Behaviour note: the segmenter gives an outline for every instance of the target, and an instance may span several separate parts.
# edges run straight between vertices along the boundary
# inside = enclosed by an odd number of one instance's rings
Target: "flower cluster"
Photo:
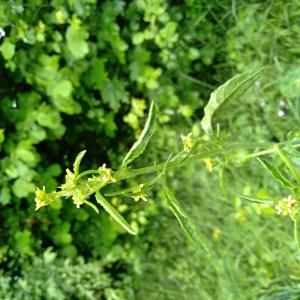
[[[112,169],[108,168],[106,168],[106,164],[103,164],[102,166],[98,168],[98,171],[100,175],[100,179],[101,179],[103,183],[107,183],[114,182],[116,181],[114,177],[113,179],[112,173]]]
[[[36,209],[37,210],[42,207],[45,206],[46,206],[53,202],[57,197],[56,193],[54,192],[50,193],[46,193],[45,189],[45,185],[41,191],[38,187],[35,193],[35,197]]]
[[[181,139],[183,144],[184,150],[185,152],[189,152],[192,148],[194,143],[192,136],[192,133],[189,133],[187,136],[181,135]]]
[[[66,192],[65,196],[68,197],[72,195],[72,188],[73,190],[76,186],[76,179],[75,174],[68,169],[66,169],[65,183],[60,186],[60,188],[61,190]],[[67,193],[68,191],[70,192],[69,194]]]
[[[141,199],[146,202],[147,200],[148,195],[145,192],[144,188],[144,184],[141,184],[139,185],[132,190],[132,194],[134,195],[131,196],[136,202],[140,200]]]
[[[278,201],[277,205],[275,207],[277,213],[282,215],[285,216],[289,215],[292,219],[293,218],[297,215],[299,209],[297,201],[295,199],[294,200],[290,194],[287,198],[283,198],[282,200]]]

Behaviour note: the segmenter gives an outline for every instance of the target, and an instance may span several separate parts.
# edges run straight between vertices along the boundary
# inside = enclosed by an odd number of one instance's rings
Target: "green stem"
[[[296,216],[291,220],[293,220],[294,228],[294,237],[297,249],[298,250],[299,250],[299,246],[298,235],[298,231],[297,224],[298,226],[297,222],[298,223],[296,218],[298,217]]]
[[[277,152],[278,151],[274,148],[276,147],[272,147],[271,149],[264,150],[250,154],[245,156],[245,159],[255,158],[256,157],[265,155]],[[295,148],[299,148],[300,146],[300,144],[294,144],[293,147]],[[283,145],[287,143],[281,143],[278,145]]]
[[[137,169],[128,169],[117,171],[113,173],[114,178],[118,181],[124,180],[130,178],[141,175],[153,173],[163,170],[164,168],[167,170],[176,168],[177,166],[181,164],[182,160],[182,158],[181,157],[169,162],[167,166],[163,163],[162,163],[152,166],[145,167]],[[206,152],[199,153],[189,157],[184,163],[184,165],[189,163],[198,161],[201,159],[214,156],[220,152],[218,151],[204,151]]]
[[[113,175],[116,181],[120,181],[137,176],[157,172],[163,170],[163,168],[169,169],[173,169],[181,165],[185,165],[194,162],[198,161],[205,158],[211,158],[217,155],[224,153],[230,153],[234,151],[244,150],[248,150],[260,148],[267,148],[267,149],[251,154],[247,155],[246,158],[252,158],[264,155],[273,153],[277,151],[275,148],[278,144],[270,143],[261,143],[251,142],[247,143],[232,143],[226,146],[222,149],[201,151],[193,155],[188,156],[187,158],[181,156],[169,162],[166,167],[165,162],[152,166],[145,167],[136,169],[122,169],[114,172]],[[78,175],[78,179],[88,175],[94,174],[98,174],[100,172],[97,170],[87,170]],[[295,148],[300,147],[300,144],[295,144],[294,146]],[[285,145],[286,143],[285,141],[284,143],[280,143],[280,145]],[[300,177],[299,180],[300,183]]]
[[[201,160],[201,159],[210,158],[214,157],[223,153],[231,153],[232,151],[241,150],[261,148],[274,147],[274,143],[233,143],[221,149],[213,150],[207,150],[199,152],[186,158],[179,157],[167,163],[167,167],[164,163],[160,163],[156,165],[152,166],[145,167],[137,169],[125,169],[117,171],[113,173],[114,178],[118,181],[137,176],[156,172],[160,171],[164,168],[169,169],[173,169],[179,166],[184,165]]]

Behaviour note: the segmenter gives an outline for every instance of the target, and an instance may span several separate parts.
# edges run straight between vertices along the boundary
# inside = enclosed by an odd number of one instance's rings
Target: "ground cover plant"
[[[1,207],[0,294],[5,299],[299,299],[299,252],[297,248],[297,234],[299,164],[298,157],[299,129],[298,68],[299,4],[295,1],[191,1],[102,1],[88,0],[19,1],[10,0],[0,2],[0,94],[0,203]]]

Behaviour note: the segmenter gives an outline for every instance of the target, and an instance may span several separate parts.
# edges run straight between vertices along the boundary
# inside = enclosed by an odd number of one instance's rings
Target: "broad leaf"
[[[282,173],[267,160],[262,158],[258,158],[257,160],[262,164],[264,168],[272,174],[274,178],[282,184],[282,186],[287,188],[292,189],[293,188],[293,184],[287,179],[286,179]]]
[[[152,136],[155,131],[157,114],[157,110],[155,105],[153,101],[152,101],[147,119],[145,126],[141,134],[130,150],[125,157],[122,163],[122,167],[125,167],[144,152],[145,149]]]
[[[137,234],[130,226],[120,213],[99,193],[101,192],[96,192],[96,199],[99,204],[104,208],[107,213],[111,215],[112,218],[116,221],[127,231],[131,234],[135,235]]]
[[[73,165],[73,168],[75,177],[77,177],[79,174],[79,169],[81,161],[86,152],[86,150],[81,151],[77,156],[76,155],[75,161]]]
[[[217,111],[220,111],[221,108],[230,101],[234,101],[238,97],[245,93],[262,74],[265,69],[265,67],[251,71],[245,72],[241,74],[235,76],[219,87],[214,91],[212,93],[210,97],[209,101],[204,110],[204,116],[201,122],[202,127],[205,132],[211,134],[213,130],[212,127],[212,120]]]
[[[205,251],[207,255],[212,256],[213,252],[204,241],[204,238],[198,227],[193,223],[184,211],[183,211],[174,195],[172,193],[169,188],[165,187],[164,188],[164,192],[168,207],[169,207],[177,219],[187,236],[199,247]]]

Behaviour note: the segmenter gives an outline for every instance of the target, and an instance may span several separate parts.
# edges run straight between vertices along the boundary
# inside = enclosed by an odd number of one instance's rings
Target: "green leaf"
[[[113,80],[107,80],[103,83],[103,87],[101,91],[101,93],[102,99],[104,103],[108,104],[111,109],[116,112],[120,109],[121,102],[125,102],[127,98],[126,91],[124,85],[124,83],[116,78],[113,78]]]
[[[30,231],[26,230],[22,231],[17,231],[14,236],[13,246],[16,251],[22,254],[29,255],[34,255],[34,252],[32,248],[32,243],[31,239],[32,235]]]
[[[135,235],[137,234],[130,226],[120,213],[99,193],[101,192],[96,192],[96,199],[99,204],[104,208],[107,213],[111,215],[112,218],[116,221],[127,231],[131,234]]]
[[[5,130],[0,128],[0,144],[3,143],[3,142],[5,138],[4,131]]]
[[[53,88],[51,92],[52,97],[55,98],[66,98],[70,97],[73,89],[72,83],[68,80],[62,80],[58,82],[57,82]]]
[[[40,126],[47,127],[47,128],[54,129],[58,128],[61,123],[61,120],[59,112],[55,109],[49,105],[43,104],[37,109],[36,119]]]
[[[5,186],[1,189],[0,196],[0,203],[3,205],[7,205],[10,201],[11,197],[10,193],[10,189],[6,186]]]
[[[197,246],[205,251],[208,256],[213,256],[213,251],[208,246],[204,240],[205,239],[203,235],[198,228],[181,208],[177,200],[169,188],[165,187],[164,188],[164,192],[168,207],[169,207],[179,222],[182,228],[186,234],[195,244]]]
[[[0,48],[0,51],[5,60],[9,60],[12,59],[15,53],[15,45],[12,43],[11,43],[9,38],[5,38],[4,42],[3,43]]]
[[[98,209],[94,204],[87,200],[84,200],[84,203],[91,207],[98,215],[99,211]]]
[[[204,109],[204,116],[201,122],[202,127],[205,132],[211,134],[213,133],[212,124],[212,119],[218,110],[220,112],[220,108],[224,108],[224,105],[228,103],[229,101],[233,101],[247,91],[253,84],[262,74],[267,67],[262,67],[264,68],[257,69],[240,74],[233,77],[224,84],[217,88],[211,95],[208,103]]]
[[[54,243],[59,246],[63,246],[68,245],[72,243],[72,236],[69,232],[71,227],[69,223],[65,222],[64,222],[54,228],[54,232],[53,239]]]
[[[138,139],[134,144],[125,157],[122,163],[122,166],[125,167],[144,152],[145,149],[152,136],[155,131],[157,114],[157,110],[155,105],[153,101],[152,101],[149,112],[147,120],[142,132]]]
[[[87,86],[93,88],[93,89],[97,89],[101,91],[106,80],[107,82],[108,78],[108,74],[105,68],[105,64],[107,60],[108,59],[100,58],[94,58],[91,62],[90,67],[87,72],[83,77],[83,79]]]
[[[271,206],[275,203],[272,201],[267,199],[259,198],[254,197],[246,195],[235,193],[237,196],[252,203],[262,204]]]
[[[75,59],[80,59],[84,58],[87,53],[88,55],[89,49],[89,47],[87,41],[86,41],[88,37],[89,36],[87,31],[77,23],[73,22],[75,24],[71,24],[67,29],[66,34],[67,46],[70,51]]]
[[[77,177],[79,174],[79,169],[81,161],[84,156],[86,152],[86,150],[81,151],[77,156],[76,155],[75,161],[73,165],[73,169],[75,177]]]
[[[291,189],[295,186],[289,180],[285,178],[283,174],[267,160],[262,158],[257,158],[258,161],[262,164],[265,169],[271,173],[274,178],[282,184],[282,186],[287,188]]]
[[[12,188],[12,190],[15,195],[19,198],[24,198],[28,196],[29,194],[34,192],[36,188],[36,187],[33,183],[29,181],[24,178],[19,178],[13,183]]]

